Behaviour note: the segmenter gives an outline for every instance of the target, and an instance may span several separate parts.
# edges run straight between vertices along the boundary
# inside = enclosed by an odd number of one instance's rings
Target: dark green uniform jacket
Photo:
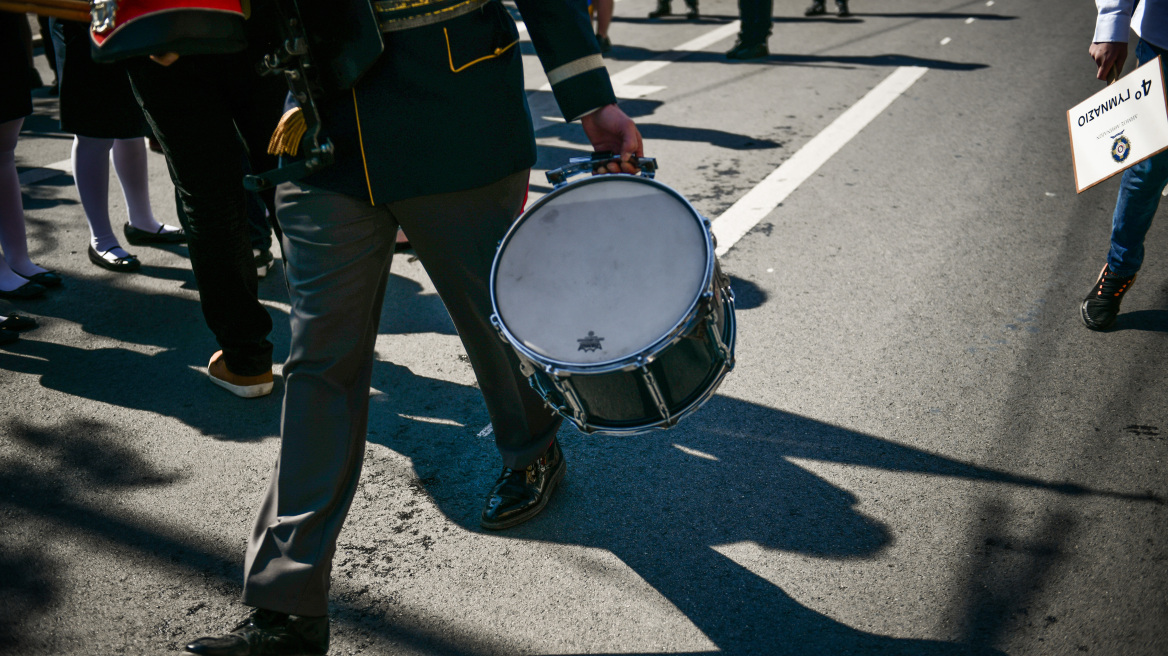
[[[320,103],[323,128],[336,147],[336,163],[304,179],[305,183],[380,203],[480,187],[532,166],[536,160],[534,136],[523,81],[518,28],[505,7],[497,0],[393,0],[373,3],[382,19],[385,53],[350,92],[340,93]],[[586,14],[569,0],[516,0],[564,118],[572,120],[616,100]],[[416,10],[424,4],[441,11]]]

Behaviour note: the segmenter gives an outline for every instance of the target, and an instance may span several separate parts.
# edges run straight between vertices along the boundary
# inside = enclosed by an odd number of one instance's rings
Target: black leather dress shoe
[[[109,251],[105,251],[98,253],[92,245],[88,249],[88,256],[91,262],[102,268],[117,272],[133,272],[139,270],[141,265],[136,256],[129,254],[125,257],[118,257]]]
[[[8,314],[0,323],[0,329],[17,332],[27,331],[38,327],[38,322],[33,318],[15,314]]]
[[[519,470],[504,468],[489,495],[479,523],[483,528],[494,530],[508,528],[524,522],[539,514],[547,504],[567,469],[562,451],[556,439],[540,458],[526,468]]]
[[[319,656],[327,653],[329,640],[329,626],[328,617],[308,617],[292,616],[262,609],[255,609],[247,619],[229,633],[221,636],[201,638],[185,646],[186,652],[202,656]]]
[[[7,291],[0,290],[0,299],[17,300],[25,300],[39,297],[45,295],[46,289],[43,285],[30,281],[13,290]]]
[[[177,230],[165,232],[164,231],[167,226],[162,225],[157,232],[150,232],[146,230],[139,229],[128,223],[124,227],[124,233],[128,242],[133,245],[156,244],[167,244],[186,243],[186,237],[185,232],[181,227]]]

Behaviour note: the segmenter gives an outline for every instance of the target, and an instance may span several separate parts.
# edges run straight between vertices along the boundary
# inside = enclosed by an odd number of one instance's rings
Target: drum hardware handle
[[[668,427],[672,426],[676,423],[676,419],[671,416],[669,408],[654,376],[648,369],[641,369],[642,378],[659,413],[664,421],[663,427]]]
[[[547,181],[556,188],[565,185],[568,178],[574,175],[585,172],[592,172],[599,166],[612,162],[621,162],[620,156],[609,152],[593,152],[589,157],[570,158],[567,165],[546,172]],[[634,156],[629,160],[633,166],[639,168],[641,177],[654,178],[657,167],[656,158],[638,157]]]

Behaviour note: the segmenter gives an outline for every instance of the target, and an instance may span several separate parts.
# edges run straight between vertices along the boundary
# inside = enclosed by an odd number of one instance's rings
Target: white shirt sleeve
[[[1096,43],[1105,42],[1128,42],[1133,10],[1134,0],[1096,0],[1098,12],[1096,26],[1092,42]]]

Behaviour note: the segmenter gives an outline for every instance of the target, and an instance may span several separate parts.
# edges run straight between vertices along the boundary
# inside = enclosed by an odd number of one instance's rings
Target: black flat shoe
[[[328,617],[299,617],[256,608],[248,618],[229,633],[224,635],[197,639],[185,647],[186,652],[202,656],[299,656],[322,655],[328,651],[329,631]]]
[[[34,318],[13,314],[9,314],[0,323],[0,330],[13,331],[18,332],[30,330],[38,327],[38,323]]]
[[[126,257],[118,257],[107,250],[103,252],[99,253],[91,245],[88,249],[88,256],[91,262],[102,268],[112,271],[125,273],[138,271],[140,268],[140,261],[133,255],[128,253]]]
[[[21,300],[36,298],[44,295],[47,289],[42,285],[31,281],[11,291],[6,291],[0,290],[0,299]]]
[[[158,244],[171,244],[186,243],[186,237],[185,232],[181,227],[177,231],[163,232],[167,226],[162,225],[157,232],[153,233],[145,230],[139,229],[128,223],[124,227],[124,233],[128,242],[133,245]]]
[[[529,520],[541,512],[547,504],[566,470],[566,464],[558,440],[554,440],[547,451],[535,462],[524,469],[516,470],[505,467],[489,495],[479,523],[483,528],[494,530],[508,528]]]
[[[47,288],[53,288],[60,287],[63,282],[63,278],[57,273],[53,271],[47,271],[31,275],[17,274],[28,279],[32,282],[39,284]]]

